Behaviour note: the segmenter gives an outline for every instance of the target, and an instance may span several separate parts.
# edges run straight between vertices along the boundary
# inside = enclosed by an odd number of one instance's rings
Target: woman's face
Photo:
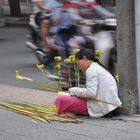
[[[88,64],[88,59],[84,58],[83,59],[79,59],[78,58],[77,63],[80,69],[84,72],[86,71],[89,65]]]

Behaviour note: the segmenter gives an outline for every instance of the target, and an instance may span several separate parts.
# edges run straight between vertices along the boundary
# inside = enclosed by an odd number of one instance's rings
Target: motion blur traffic
[[[29,24],[30,34],[31,38],[24,44],[28,47],[33,50],[33,52],[37,58],[40,64],[48,65],[50,63],[54,62],[54,58],[57,56],[61,56],[63,60],[73,55],[75,49],[88,48],[95,52],[100,50],[101,54],[101,63],[110,70],[109,71],[115,75],[117,74],[117,66],[116,68],[117,60],[117,52],[115,38],[114,36],[116,28],[116,18],[115,14],[106,9],[100,5],[94,0],[86,0],[82,1],[78,0],[50,0],[55,3],[52,7],[60,11],[60,17],[58,17],[59,21],[56,25],[49,24],[48,29],[48,34],[49,34],[46,38],[48,46],[49,44],[49,49],[50,50],[46,49],[46,44],[43,38],[41,31],[41,26],[37,23],[38,13],[32,13],[29,18]],[[51,22],[52,16],[54,14],[52,9],[52,13],[50,12],[48,13],[43,11],[39,12],[41,20],[45,20]],[[56,8],[55,5],[60,5]]]

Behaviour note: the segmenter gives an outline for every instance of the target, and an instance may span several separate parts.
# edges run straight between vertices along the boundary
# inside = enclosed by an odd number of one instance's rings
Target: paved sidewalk
[[[29,117],[23,116],[25,115],[20,115],[12,112],[1,109],[0,110],[0,115],[1,113],[0,122],[0,140],[55,140],[72,140],[70,139],[77,140],[131,140],[138,140],[140,136],[140,115],[126,116],[121,116],[112,118],[108,118],[92,119],[88,117],[82,117],[79,119],[83,120],[83,123],[73,124],[75,123],[62,123],[58,122],[44,123],[37,121],[33,120]],[[7,101],[28,102],[46,104],[53,104],[54,99],[57,95],[57,93],[53,92],[42,91],[23,88],[16,87],[7,85],[0,85],[0,101]]]
[[[18,102],[35,103],[40,104],[53,105],[54,103],[55,98],[56,98],[58,93],[56,92],[44,91],[31,89],[25,88],[15,87],[17,86],[4,85],[0,84],[0,101],[9,101]],[[123,115],[111,118],[109,119],[116,120],[131,121],[140,123],[140,114],[134,114],[133,116],[129,116]]]
[[[37,90],[22,88],[6,85],[0,85],[0,101],[10,101],[25,102],[33,103],[46,104],[53,104],[54,101],[57,95],[57,93],[55,92],[50,92]]]

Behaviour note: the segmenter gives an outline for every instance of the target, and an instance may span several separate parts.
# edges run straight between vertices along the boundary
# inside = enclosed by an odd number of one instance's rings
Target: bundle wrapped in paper
[[[65,95],[69,96],[71,95],[67,92],[64,92],[60,91],[59,90],[58,95]]]

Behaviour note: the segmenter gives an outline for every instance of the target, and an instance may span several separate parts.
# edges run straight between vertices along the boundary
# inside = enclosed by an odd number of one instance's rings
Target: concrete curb
[[[12,26],[17,27],[23,27],[27,26],[27,23],[15,22],[17,23],[13,22],[15,23],[11,22],[7,22],[6,21],[5,26],[10,26],[14,27]]]
[[[5,25],[8,26],[17,26],[15,27],[19,26],[17,27],[23,26],[27,26],[28,24],[27,25],[28,21],[28,17],[5,17],[4,21],[5,19]]]

